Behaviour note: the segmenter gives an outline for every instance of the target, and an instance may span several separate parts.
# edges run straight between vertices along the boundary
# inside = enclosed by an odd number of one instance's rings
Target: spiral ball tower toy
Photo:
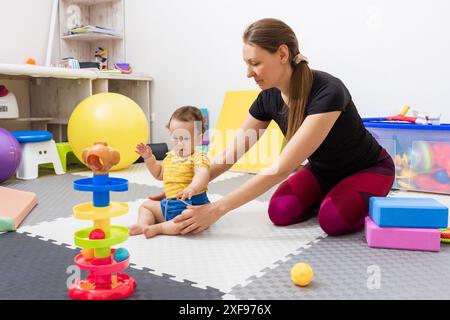
[[[70,298],[78,300],[107,300],[128,298],[133,293],[136,283],[134,279],[121,272],[129,266],[129,252],[124,248],[113,249],[112,247],[127,240],[129,231],[126,227],[110,225],[110,219],[120,216],[128,212],[128,204],[111,201],[109,191],[122,192],[128,190],[128,181],[125,179],[109,177],[109,169],[120,161],[120,154],[103,142],[97,142],[91,147],[84,150],[82,156],[83,160],[93,172],[93,178],[85,178],[74,181],[74,190],[93,192],[93,201],[76,205],[73,209],[75,218],[83,220],[93,220],[93,227],[75,231],[75,244],[82,249],[82,253],[75,257],[75,264],[82,270],[90,273],[84,280],[75,280],[68,292]]]

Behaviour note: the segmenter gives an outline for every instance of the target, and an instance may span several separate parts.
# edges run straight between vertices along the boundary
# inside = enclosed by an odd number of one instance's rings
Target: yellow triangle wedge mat
[[[225,96],[223,105],[215,128],[213,134],[213,138],[209,155],[211,159],[219,153],[225,150],[228,145],[233,143],[233,139],[241,125],[247,116],[250,107],[258,95],[260,91],[228,91]],[[234,164],[231,170],[244,172],[257,173],[275,163],[285,142],[284,136],[276,123],[273,120],[269,125],[266,131],[259,140],[238,162]]]

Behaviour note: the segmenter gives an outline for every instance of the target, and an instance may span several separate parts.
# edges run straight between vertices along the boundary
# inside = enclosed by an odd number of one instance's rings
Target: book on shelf
[[[68,35],[82,34],[89,33],[97,33],[114,36],[120,37],[120,33],[119,32],[115,30],[110,28],[97,26],[88,25],[86,26],[82,26],[73,28],[68,31]]]

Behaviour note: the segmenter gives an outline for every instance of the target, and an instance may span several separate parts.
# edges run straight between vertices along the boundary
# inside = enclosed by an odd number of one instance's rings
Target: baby
[[[143,159],[150,173],[157,179],[163,181],[165,197],[162,201],[146,200],[139,208],[138,222],[130,227],[130,235],[144,234],[148,238],[159,234],[174,235],[180,233],[179,226],[171,220],[182,213],[188,205],[202,205],[209,202],[206,192],[209,179],[209,160],[204,152],[195,150],[195,146],[201,142],[205,129],[201,112],[197,107],[185,106],[176,110],[172,115],[167,125],[170,135],[172,150],[168,152],[163,161],[157,161],[150,147],[142,143],[137,145],[136,151]]]

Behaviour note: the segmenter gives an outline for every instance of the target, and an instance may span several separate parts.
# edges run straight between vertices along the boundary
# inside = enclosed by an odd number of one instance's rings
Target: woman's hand
[[[148,159],[153,156],[152,150],[149,146],[143,143],[139,143],[136,147],[136,148],[135,152],[139,154],[144,160],[144,161]]]
[[[223,214],[219,209],[216,203],[210,203],[200,206],[188,206],[186,210],[183,211],[181,215],[179,215],[173,219],[174,222],[180,224],[181,234],[188,234],[190,233],[195,234],[199,233],[203,231],[218,220]]]

